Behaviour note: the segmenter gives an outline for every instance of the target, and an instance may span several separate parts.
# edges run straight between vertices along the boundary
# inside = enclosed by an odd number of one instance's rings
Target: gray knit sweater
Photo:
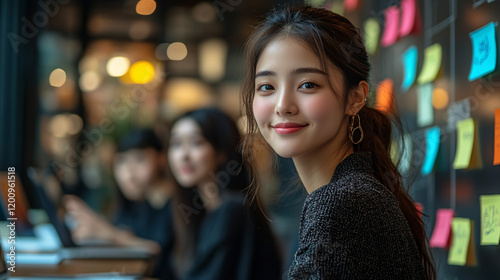
[[[383,185],[374,178],[371,152],[356,152],[345,159],[338,165],[329,183],[314,191],[306,198],[302,214],[299,236],[299,247],[289,271],[288,279],[395,279],[399,280],[410,279],[425,279],[423,268],[415,242],[408,224],[403,215],[396,199]]]

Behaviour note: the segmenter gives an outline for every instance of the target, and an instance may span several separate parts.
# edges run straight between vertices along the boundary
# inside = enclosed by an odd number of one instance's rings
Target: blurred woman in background
[[[161,279],[209,279],[220,280],[229,279],[233,280],[254,279],[280,279],[280,263],[276,244],[268,224],[259,211],[248,208],[243,190],[249,185],[249,175],[247,169],[242,164],[242,157],[238,149],[240,135],[234,122],[226,115],[216,108],[206,108],[186,113],[176,119],[172,124],[168,152],[168,159],[171,170],[179,186],[174,199],[175,240],[167,250],[172,253],[162,264]]]
[[[113,222],[110,222],[92,210],[84,201],[77,197],[68,195],[64,197],[64,204],[68,214],[76,221],[76,227],[72,229],[72,235],[76,242],[84,242],[88,240],[98,240],[121,246],[138,246],[148,248],[151,252],[156,253],[164,246],[172,228],[172,218],[170,200],[173,183],[164,176],[166,157],[161,142],[153,131],[148,129],[138,129],[130,132],[121,139],[118,144],[113,166],[114,174],[119,190],[120,201]]]

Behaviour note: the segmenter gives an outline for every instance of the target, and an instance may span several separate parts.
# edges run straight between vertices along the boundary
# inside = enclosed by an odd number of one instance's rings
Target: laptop
[[[54,227],[61,241],[63,248],[59,248],[59,256],[63,259],[83,259],[90,258],[94,259],[98,258],[107,259],[146,259],[154,257],[149,251],[144,248],[134,247],[90,246],[79,246],[72,238],[71,233],[64,220],[59,217],[56,207],[52,201],[47,195],[43,186],[39,184],[35,176],[34,169],[28,168],[27,173],[28,177],[33,185],[35,198],[39,201],[40,205],[47,214],[50,222]]]
[[[120,280],[136,280],[140,279],[140,276],[132,275],[123,275],[117,272],[103,273],[91,273],[87,274],[67,275],[57,275],[35,276],[23,277],[9,276],[16,271],[16,266],[15,260],[7,262],[4,257],[7,256],[4,252],[1,245],[0,247],[0,280],[70,280],[78,279],[87,280],[109,280],[113,279]]]

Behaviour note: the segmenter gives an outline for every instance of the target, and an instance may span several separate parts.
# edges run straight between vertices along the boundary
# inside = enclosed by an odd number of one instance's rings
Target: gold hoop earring
[[[358,144],[363,140],[364,134],[361,125],[360,118],[359,114],[354,115],[356,116],[352,116],[350,126],[350,132],[349,137],[352,143],[354,144]],[[359,130],[360,134],[360,136],[359,140],[355,142],[353,139],[354,137],[354,132],[357,130]],[[357,117],[358,125],[355,127],[354,128],[355,117]]]

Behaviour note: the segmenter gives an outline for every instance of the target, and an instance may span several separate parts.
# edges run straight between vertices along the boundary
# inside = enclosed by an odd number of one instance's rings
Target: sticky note
[[[426,48],[424,52],[424,60],[422,69],[417,80],[419,84],[423,84],[434,80],[438,74],[441,67],[442,55],[442,48],[440,44],[436,43]]]
[[[412,156],[413,147],[413,143],[411,137],[412,136],[408,133],[403,136],[404,146],[401,150],[403,150],[400,162],[398,168],[401,174],[406,174],[410,171]]]
[[[421,203],[415,202],[415,206],[418,212],[419,217],[422,219],[423,207],[423,205]]]
[[[426,138],[426,152],[424,162],[421,170],[421,174],[425,176],[432,172],[439,148],[440,140],[440,128],[436,126],[431,128],[427,131]]]
[[[400,6],[401,4],[401,18],[400,37],[403,37],[407,35],[420,32],[420,24],[421,26],[420,18],[418,12],[416,0],[402,0]]]
[[[469,218],[453,218],[451,224],[452,224],[453,238],[448,257],[448,264],[453,265],[461,266],[468,265],[475,265],[476,262],[475,257],[475,252],[473,238],[473,222]]]
[[[352,11],[358,8],[359,0],[344,0],[344,10],[347,11]]]
[[[376,18],[370,18],[364,22],[364,36],[365,46],[368,54],[373,55],[376,51],[378,46],[380,33],[380,25]]]
[[[473,151],[475,128],[474,120],[472,118],[468,118],[457,123],[457,145],[455,157],[453,165],[454,169],[461,169],[468,168],[471,160],[472,151]]]
[[[471,67],[468,79],[471,81],[490,73],[494,71],[496,67],[497,57],[497,49],[495,37],[495,24],[492,22],[470,33],[469,35],[472,41],[472,50],[473,50]]]
[[[434,87],[432,83],[427,83],[418,87],[417,92],[417,98],[418,102],[417,107],[417,126],[422,127],[427,126],[432,124],[434,120],[434,112],[432,104],[433,88]]]
[[[333,1],[333,2],[332,6],[331,11],[340,15],[343,15],[344,13],[344,8],[343,1]]]
[[[481,213],[481,238],[480,245],[498,245],[500,238],[500,195],[480,195]]]
[[[438,209],[437,211],[435,224],[434,228],[429,244],[430,247],[439,248],[449,248],[451,239],[450,232],[451,234],[451,222],[454,215],[453,209]]]
[[[390,156],[393,163],[393,164],[397,164],[398,158],[398,142],[394,140],[392,140],[391,143],[390,152]]]
[[[376,103],[375,108],[383,112],[390,112],[392,107],[393,99],[393,81],[389,78],[384,80],[379,84],[377,88]]]
[[[414,82],[416,77],[417,64],[418,58],[418,50],[416,46],[412,45],[403,53],[402,58],[404,69],[404,77],[403,82],[401,88],[403,92],[406,92],[411,86]]]
[[[381,41],[381,45],[385,47],[389,46],[393,44],[398,40],[399,34],[399,25],[400,11],[397,6],[390,6],[384,11],[385,19],[385,23],[384,30]]]
[[[494,136],[495,134],[494,145],[494,165],[496,165],[500,164],[500,109],[496,109],[495,112],[495,129]]]

